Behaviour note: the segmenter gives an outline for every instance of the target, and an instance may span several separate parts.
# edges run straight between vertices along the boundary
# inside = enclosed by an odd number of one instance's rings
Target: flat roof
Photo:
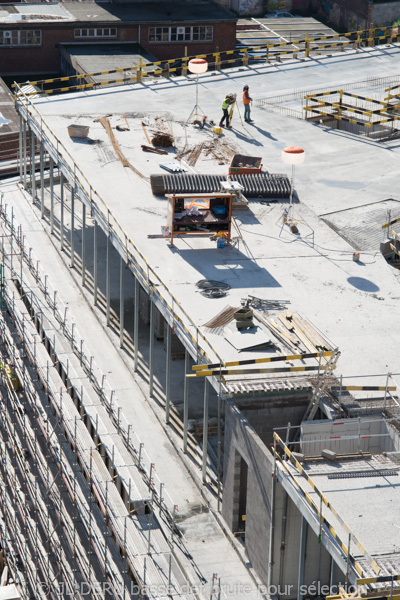
[[[79,73],[98,73],[104,71],[127,68],[137,66],[140,64],[147,64],[156,61],[155,57],[148,52],[137,43],[131,43],[119,44],[121,43],[97,44],[66,44],[60,44],[62,54]],[[111,78],[109,74],[98,74],[90,78],[96,82],[107,81]],[[128,70],[125,75],[128,77],[131,75]],[[114,78],[120,77],[120,75],[115,73]]]
[[[0,4],[0,23],[6,23],[15,24],[31,22],[62,21],[71,21],[73,18],[64,3],[44,4],[37,4],[31,3],[27,4],[21,3],[17,3],[13,4]]]
[[[370,79],[373,94],[372,78],[395,77],[400,53],[399,44],[342,53],[334,58],[323,57],[205,73],[199,77],[199,102],[202,112],[217,123],[222,115],[221,104],[226,92],[240,92],[246,83],[254,100],[252,111],[253,124],[243,124],[235,111],[232,130],[226,130],[220,143],[227,144],[239,154],[263,156],[264,168],[274,173],[290,173],[290,167],[282,163],[281,152],[287,146],[300,146],[306,150],[306,162],[295,171],[295,186],[300,202],[294,206],[294,215],[298,222],[299,234],[294,234],[283,224],[282,215],[287,203],[251,200],[249,210],[234,214],[242,239],[237,246],[220,249],[206,237],[176,237],[171,247],[166,239],[147,236],[161,233],[167,217],[167,199],[152,194],[149,182],[151,173],[166,174],[159,164],[176,157],[172,149],[168,157],[142,152],[141,144],[147,144],[142,125],[143,119],[155,130],[157,121],[174,134],[176,149],[181,150],[203,143],[216,144],[211,126],[201,129],[185,124],[195,102],[196,85],[194,76],[138,84],[33,100],[45,123],[65,147],[155,272],[175,295],[215,349],[226,361],[259,356],[263,353],[237,353],[220,332],[212,332],[201,327],[226,306],[240,306],[240,299],[248,295],[277,300],[289,299],[292,308],[311,320],[322,333],[338,345],[342,353],[338,369],[345,375],[383,373],[397,370],[395,350],[400,332],[399,282],[377,248],[361,249],[361,262],[353,261],[354,247],[340,235],[340,228],[331,227],[319,217],[325,213],[364,206],[366,213],[370,205],[397,196],[400,146],[397,141],[380,143],[268,111],[267,107],[256,104],[256,100],[303,89],[338,88],[342,85]],[[196,287],[196,282],[204,278],[222,280],[232,285],[228,297],[206,300]],[[104,129],[96,119],[109,113],[113,131],[127,158],[144,177],[122,166]],[[227,173],[227,166],[204,152],[195,165],[187,170],[196,173]],[[90,126],[88,143],[78,143],[68,136],[67,127],[73,122]],[[130,131],[115,131],[116,124],[123,123],[122,114],[129,120]]]
[[[0,22],[17,23],[59,21],[90,22],[125,22],[142,23],[196,21],[216,21],[223,20],[236,21],[237,17],[227,9],[209,0],[196,0],[192,2],[136,2],[129,4],[116,4],[112,2],[82,2],[76,1],[45,4],[40,3],[18,4],[0,4]]]
[[[307,462],[303,466],[312,481],[324,495],[365,548],[367,552],[379,562],[380,555],[384,561],[390,554],[392,559],[400,560],[399,523],[400,505],[400,462],[384,455],[374,455],[369,458],[346,460]],[[320,505],[319,498],[313,489],[294,467],[290,465],[290,470],[300,487],[312,496],[316,504]],[[345,543],[348,538],[348,534],[341,524],[329,510],[324,507],[323,513]],[[351,547],[351,554],[356,557],[361,555],[355,543]],[[376,526],[370,526],[374,523],[380,524]]]
[[[117,4],[110,2],[91,4],[83,2],[68,2],[68,9],[77,21],[84,21],[88,20],[99,21],[105,20],[127,22],[146,22],[150,23],[157,22],[206,21],[225,20],[236,21],[236,17],[228,10],[218,4],[208,0],[196,0],[192,2],[140,2]]]

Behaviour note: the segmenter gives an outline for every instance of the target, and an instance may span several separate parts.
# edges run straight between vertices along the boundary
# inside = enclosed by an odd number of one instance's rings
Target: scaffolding
[[[78,598],[89,593],[96,600],[109,595],[121,599],[136,593],[162,598],[161,589],[168,595],[192,599],[191,587],[177,560],[176,551],[184,543],[174,534],[176,506],[169,497],[141,443],[121,417],[113,390],[106,394],[106,379],[98,371],[75,327],[69,320],[66,308],[41,271],[31,248],[26,248],[22,227],[15,228],[13,211],[10,218],[2,201],[0,215],[3,228],[1,253],[2,257],[0,332],[0,357],[3,400],[0,406],[1,424],[0,499],[3,515],[0,521],[0,536],[14,579],[18,583],[24,598],[59,598],[73,595]],[[170,535],[166,536],[160,522],[169,529]],[[69,341],[71,352],[66,351],[65,340]]]

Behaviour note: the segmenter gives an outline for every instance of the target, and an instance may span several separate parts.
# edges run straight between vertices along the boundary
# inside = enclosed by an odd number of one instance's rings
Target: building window
[[[38,46],[42,44],[41,30],[6,30],[0,32],[0,45],[5,46],[27,46],[34,45]]]
[[[182,26],[178,27],[149,27],[149,42],[154,42],[158,43],[167,42],[186,42],[209,41],[213,41],[213,26]]]
[[[100,38],[107,37],[117,37],[117,28],[88,28],[84,29],[76,29],[74,32],[74,38],[95,38],[102,37]]]

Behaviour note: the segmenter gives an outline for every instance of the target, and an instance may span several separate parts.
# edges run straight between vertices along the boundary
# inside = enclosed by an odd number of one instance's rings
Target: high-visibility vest
[[[246,91],[243,91],[243,104],[249,104],[251,101],[252,100],[248,97],[246,97],[246,92],[248,95],[248,90],[244,90]]]
[[[225,98],[222,104],[222,108],[223,110],[228,108],[230,105],[231,104],[230,99],[227,98],[229,97],[225,97]]]

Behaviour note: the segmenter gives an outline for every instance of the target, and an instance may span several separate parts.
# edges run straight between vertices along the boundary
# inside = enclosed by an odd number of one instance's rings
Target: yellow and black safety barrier
[[[320,499],[323,504],[329,509],[339,522],[346,532],[346,533],[351,535],[351,539],[358,549],[363,555],[376,574],[379,575],[381,568],[377,563],[374,558],[370,556],[364,547],[339,514],[326,497],[315,484],[308,474],[276,432],[274,432],[274,439],[283,450],[290,461],[296,468],[303,478],[304,478]],[[329,525],[327,527],[349,557],[348,549],[340,539],[335,530]],[[362,567],[353,559],[355,568],[359,574],[362,574]],[[322,513],[319,517],[323,518]],[[283,460],[281,464],[285,464]],[[292,475],[294,481],[296,480]]]
[[[217,70],[241,60],[244,66],[248,66],[249,52],[255,52],[259,50],[263,52],[256,58],[265,59],[268,63],[270,55],[279,60],[279,56],[290,54],[296,56],[302,51],[307,58],[310,52],[332,47],[347,46],[352,43],[359,45],[366,43],[373,45],[376,40],[388,39],[392,41],[398,39],[398,34],[394,36],[392,27],[386,27],[382,35],[382,28],[349,32],[342,34],[319,36],[311,38],[307,35],[301,39],[262,46],[251,46],[244,49],[235,49],[217,52],[188,56],[185,47],[185,56],[151,63],[142,63],[128,67],[84,74],[79,74],[56,78],[25,82],[30,85],[41,87],[38,91],[26,93],[27,96],[39,93],[46,94],[53,94],[88,89],[98,86],[123,83],[131,81],[140,82],[142,78],[156,74],[165,74],[167,78],[169,75],[178,71],[186,75],[188,68],[188,61],[194,58],[204,58]],[[100,82],[78,85],[74,82],[96,77],[127,72],[133,72],[132,77],[120,79],[111,79],[106,82]],[[75,83],[71,86],[63,86],[48,90],[42,89],[51,84],[70,81]],[[338,39],[340,38],[352,38],[321,46],[311,46],[315,42]],[[179,67],[170,67],[178,61],[182,63]],[[284,51],[278,49],[292,46],[292,49]],[[222,58],[235,54],[235,59]],[[278,53],[273,52],[277,49]]]
[[[366,122],[354,119],[333,113],[329,113],[308,107],[308,111],[316,114],[323,117],[326,117],[337,120],[340,120],[369,128],[376,124],[373,122]]]
[[[237,361],[232,361],[224,363],[224,367],[240,366],[254,364],[258,364],[283,361],[300,360],[332,356],[333,352],[329,350],[321,352],[281,356],[275,356],[263,358],[241,360]],[[209,364],[195,365],[191,369],[195,371],[206,370],[221,368],[221,364],[216,363]]]
[[[332,117],[336,114],[339,119],[344,120],[351,117],[344,117],[341,113],[341,111],[354,113],[371,118],[381,115],[386,117],[372,121],[372,125],[384,123],[391,121],[398,120],[398,116],[392,114],[388,115],[388,111],[393,109],[400,108],[400,106],[389,105],[385,102],[348,92],[341,90],[329,90],[321,93],[305,95],[305,99],[307,103],[304,109],[307,112],[312,112],[318,114],[321,112],[324,116],[328,116],[318,109],[321,107],[329,107],[339,111],[337,113],[332,113]],[[379,105],[381,107],[376,109],[364,108],[347,103],[343,101],[343,97],[348,97],[353,98],[359,101],[367,102]],[[334,96],[335,94],[340,96],[339,100],[321,100],[321,97],[328,96]],[[367,123],[353,119],[358,124],[370,127],[370,122]],[[308,102],[314,102],[314,105],[308,106]]]
[[[325,600],[400,600],[400,594],[388,593],[384,595],[378,594],[376,590],[364,593],[360,590],[359,594],[353,592],[349,593],[343,592],[339,594],[327,596]]]
[[[278,453],[273,450],[274,456],[279,460],[281,465],[282,465],[302,496],[308,503],[319,519],[321,524],[325,524],[331,534],[347,558],[359,574],[363,572],[362,568],[353,556],[349,552],[348,548],[342,540],[327,518],[322,513],[308,492],[303,489],[288,467],[285,461],[282,461]]]
[[[378,583],[389,583],[393,581],[400,581],[400,574],[394,574],[392,575],[385,575],[374,577],[369,577],[365,578],[357,579],[357,585],[366,585]]]
[[[394,386],[362,386],[351,385],[347,386],[332,386],[330,389],[333,391],[396,391],[398,387]]]
[[[400,251],[391,243],[390,242],[390,247],[396,255],[400,257]]]
[[[308,366],[286,367],[270,368],[248,369],[232,369],[220,368],[208,370],[203,370],[197,371],[193,374],[186,374],[187,378],[216,376],[225,375],[238,375],[261,374],[296,372],[304,372],[320,370],[325,370],[327,365],[322,365],[320,366]]]
[[[388,222],[383,225],[382,224],[382,229],[388,228],[390,226],[400,221],[400,217],[395,219],[394,219]]]
[[[365,116],[370,117],[382,114],[387,114],[387,108],[378,109],[374,110],[368,109],[358,108],[344,102],[338,101],[331,101],[313,100],[317,104],[310,107],[307,106],[303,109],[310,112],[313,109],[321,107],[329,107],[334,108],[340,110],[352,112],[358,114]],[[391,119],[395,120],[395,117],[391,115]],[[377,123],[380,121],[374,121]]]

